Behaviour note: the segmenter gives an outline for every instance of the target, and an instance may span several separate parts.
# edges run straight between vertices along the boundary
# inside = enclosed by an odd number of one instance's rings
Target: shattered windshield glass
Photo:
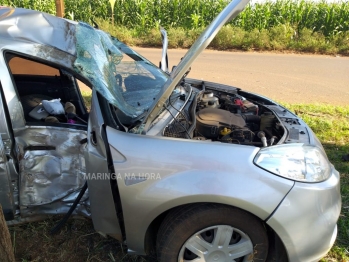
[[[80,22],[77,26],[76,35],[77,45],[76,43],[77,57],[74,66],[76,71],[90,80],[96,90],[113,105],[119,109],[125,114],[131,117],[136,117],[140,115],[150,107],[154,102],[162,87],[169,77],[163,71],[121,42],[102,31],[94,29],[90,25]]]

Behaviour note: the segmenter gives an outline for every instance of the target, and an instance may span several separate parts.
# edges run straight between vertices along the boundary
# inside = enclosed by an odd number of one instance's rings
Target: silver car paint
[[[16,196],[16,192],[14,192],[18,190],[18,187],[14,188],[11,180],[16,178],[15,174],[11,173],[11,168],[13,171],[13,162],[7,161],[7,156],[11,154],[11,149],[13,145],[10,135],[9,128],[5,114],[5,106],[2,99],[0,99],[0,160],[0,202],[4,211],[4,212],[15,213],[14,207]],[[4,91],[0,90],[0,94],[1,94],[0,98],[3,97],[3,92]]]
[[[4,97],[7,103],[10,118],[14,136],[16,143],[16,155],[12,157],[8,164],[9,166],[15,158],[19,161],[20,173],[16,175],[15,168],[10,169],[10,174],[12,178],[12,190],[15,203],[22,212],[23,217],[34,214],[40,209],[42,213],[49,214],[63,214],[67,212],[72,201],[64,201],[63,199],[79,190],[82,185],[82,176],[85,172],[84,156],[78,152],[80,148],[79,141],[86,136],[86,131],[65,128],[49,127],[45,126],[39,127],[34,127],[26,126],[22,106],[18,97],[3,55],[0,58],[0,64],[1,82],[4,92]],[[53,62],[59,61],[60,66],[67,67],[72,58],[66,53],[51,47],[43,46],[30,43],[15,42],[5,39],[1,43],[2,53],[9,50],[27,55],[44,59]],[[51,166],[52,161],[56,163],[61,162],[59,168],[63,177],[65,173],[63,170],[70,170],[76,177],[63,190],[61,186],[53,187],[54,192],[49,193],[53,196],[59,195],[62,202],[62,204],[52,203],[44,207],[40,207],[48,201],[46,196],[39,196],[46,191],[48,184],[58,178]],[[58,147],[52,155],[50,151],[27,151],[25,148],[28,146],[48,146]],[[82,200],[82,206],[77,209],[77,213],[89,216],[89,211],[86,210]],[[44,171],[37,172],[39,167],[46,167],[48,177],[37,177]],[[27,185],[20,188],[21,194],[17,185],[20,181]],[[11,148],[12,139],[8,139],[8,148]],[[59,60],[59,55],[66,58]],[[32,175],[31,179],[27,180],[28,175]],[[53,201],[58,199],[48,197]],[[33,180],[29,184],[26,182]],[[60,160],[58,162],[52,159]],[[20,202],[22,206],[17,205]],[[8,127],[9,123],[5,122]],[[31,167],[28,166],[30,161]],[[8,132],[6,136],[10,136]]]
[[[114,202],[112,189],[111,187],[110,180],[106,179],[94,179],[94,175],[103,173],[106,174],[110,172],[108,166],[107,159],[106,146],[101,135],[103,131],[102,128],[104,124],[95,89],[93,91],[92,102],[89,120],[88,133],[88,141],[85,154],[86,162],[87,178],[91,204],[91,213],[95,229],[99,232],[110,235],[122,241],[122,234],[117,215],[116,206]],[[95,134],[96,141],[93,141],[92,132],[96,133]]]
[[[121,132],[107,128],[108,136],[116,173],[124,176],[118,182],[124,214],[128,247],[139,253],[144,253],[144,235],[150,223],[163,212],[171,208],[188,203],[201,202],[214,202],[237,206],[249,211],[262,219],[266,219],[275,209],[295,183],[291,181],[278,177],[260,169],[253,165],[253,157],[259,149],[246,146],[228,145],[216,143],[134,135]],[[339,184],[335,177],[339,176],[334,172],[328,182],[313,184],[304,184],[296,183],[295,189],[290,192],[275,213],[267,222],[282,239],[289,253],[291,261],[306,261],[326,252],[333,239],[332,234],[340,203]],[[74,61],[75,45],[69,35],[74,32],[58,25],[59,31],[54,31],[57,18],[47,18],[37,11],[35,21],[40,21],[39,27],[28,24],[17,24],[17,21],[9,19],[0,29],[2,40],[0,46],[2,52],[7,49],[31,55],[71,69]],[[16,131],[25,127],[22,107],[15,91],[3,56],[0,56],[0,67],[1,79],[11,118],[12,126]],[[95,212],[104,212],[103,207],[115,205],[109,191],[106,195],[98,188],[93,192],[93,184],[89,181],[91,199],[95,199]],[[119,226],[116,219],[95,214],[94,223],[97,230],[117,234]],[[308,241],[302,240],[300,235],[293,233],[306,231],[314,220],[319,229],[320,237],[315,242],[311,235],[316,233],[315,228],[311,228]],[[89,164],[99,170],[105,160],[104,152],[93,155],[93,149],[89,149],[91,156]],[[45,27],[45,34],[39,34],[41,25]],[[101,124],[100,117],[96,115],[94,122]],[[8,141],[4,141],[4,150],[8,150]],[[52,207],[41,210],[49,213]],[[307,250],[315,252],[312,258]],[[0,173],[2,183],[6,177]],[[297,241],[301,241],[304,246],[299,247]],[[108,181],[102,182],[104,190]],[[8,133],[1,133],[3,140]],[[161,179],[156,179],[159,172]],[[14,169],[9,167],[6,172]],[[185,71],[186,65],[180,71]],[[304,220],[298,219],[304,215]],[[300,223],[294,222],[297,218]],[[288,215],[294,220],[289,220]]]
[[[14,207],[14,189],[11,182],[11,178],[9,175],[10,173],[8,169],[7,158],[5,152],[5,147],[2,139],[0,137],[0,202],[4,211],[7,212],[15,212]]]
[[[149,225],[157,216],[174,207],[189,203],[204,202],[213,202],[235,206],[248,211],[264,220],[270,215],[294,184],[294,182],[273,175],[253,165],[253,159],[259,149],[255,147],[235,145],[220,143],[146,136],[121,132],[108,127],[107,133],[112,155],[114,162],[114,167],[120,193],[126,230],[128,248],[143,254],[145,232]],[[129,186],[124,181],[133,179],[140,179],[139,183]],[[149,178],[144,181],[139,178]]]
[[[76,22],[60,19],[50,15],[35,11],[23,9],[11,9],[6,13],[2,13],[2,22],[0,25],[0,33],[2,40],[0,46],[2,53],[8,50],[41,59],[55,64],[58,66],[72,70],[74,65],[76,49],[75,48],[75,26]],[[97,196],[90,203],[87,198],[79,204],[75,214],[90,216],[89,205],[94,211],[92,217],[96,230],[115,237],[121,239],[120,227],[117,218],[110,185],[107,181],[94,181],[89,183],[89,194]],[[22,106],[18,98],[3,55],[0,58],[0,65],[1,81],[11,120],[13,130],[18,133],[17,140],[20,150],[22,144],[30,144],[35,142],[35,135],[32,140],[28,139],[22,141],[20,132],[28,132],[32,135],[31,131],[26,131],[23,111]],[[63,194],[61,193],[61,202],[56,202],[45,205],[33,205],[27,210],[22,208],[24,218],[18,218],[18,222],[27,221],[31,221],[30,218],[25,218],[26,215],[41,214],[61,214],[67,212],[74,198],[67,200],[69,194]],[[89,166],[91,172],[98,170],[99,173],[108,168],[105,161],[99,154],[91,152],[87,159],[92,165]],[[82,186],[78,178],[75,185],[71,185],[70,192]],[[82,169],[85,174],[85,165],[83,158],[79,158],[81,163],[79,174]],[[18,187],[12,186],[17,193],[13,198],[18,202]],[[74,137],[74,130],[70,133],[68,130],[63,128],[68,136]],[[86,131],[80,131],[81,139],[86,137]],[[28,189],[25,187],[21,189],[23,197],[28,197],[24,193]],[[20,16],[20,18],[12,18],[13,11]],[[74,161],[69,162],[65,156],[65,163],[70,166]],[[0,177],[5,181],[9,177],[4,175]],[[42,27],[45,28],[44,33],[38,33]],[[18,181],[18,175],[14,175],[15,181]],[[42,132],[46,132],[46,127],[42,127]],[[37,188],[35,195],[39,194],[39,188]],[[8,123],[1,128],[8,128]],[[22,199],[25,203],[30,201],[26,199]],[[100,114],[95,118],[102,119]],[[7,198],[0,201],[4,204]],[[105,202],[105,205],[101,206],[100,202]],[[33,222],[37,217],[32,216]],[[74,191],[69,195],[75,195]],[[23,15],[23,21],[22,23],[21,15]],[[88,208],[84,205],[88,203]],[[82,146],[77,145],[79,149]],[[102,196],[99,192],[103,192]],[[8,18],[3,18],[8,15]],[[29,23],[29,20],[34,22]]]
[[[13,156],[7,164],[12,164],[14,158],[20,159],[20,173],[16,174],[15,168],[11,168],[12,184],[13,197],[15,204],[21,211],[21,217],[17,222],[30,219],[25,217],[30,215],[33,220],[37,219],[32,214],[63,214],[67,212],[76,194],[82,185],[85,168],[84,158],[82,154],[75,152],[81,148],[78,141],[87,136],[85,131],[70,130],[65,128],[34,127],[25,127],[23,110],[4,59],[4,55],[0,57],[1,82],[8,109],[16,143],[17,156]],[[50,15],[35,11],[23,9],[7,9],[6,13],[1,10],[0,34],[2,39],[0,47],[2,54],[6,51],[17,52],[54,63],[65,68],[71,68],[74,60],[75,49],[74,26],[75,22],[58,19]],[[25,147],[29,145],[46,145],[62,147],[54,152],[41,150],[37,151],[26,151]],[[76,210],[76,214],[90,216],[87,194]],[[49,186],[57,184],[56,180],[67,175],[69,172],[78,175],[66,185]],[[8,149],[12,146],[12,141],[8,138]],[[10,125],[5,121],[6,125],[1,125],[2,129]],[[13,15],[23,15],[23,20]],[[55,164],[57,170],[53,169],[52,160]],[[20,189],[16,184],[21,181]],[[2,137],[7,133],[3,132]],[[46,174],[41,174],[44,170]]]
[[[8,8],[0,10],[0,16],[1,20],[0,27],[0,34],[3,39],[11,39],[12,41],[35,43],[47,46],[55,47],[57,49],[73,55],[76,55],[75,29],[75,25],[77,22],[65,19],[60,19],[51,15],[37,11],[19,8]]]
[[[92,216],[96,230],[105,234],[109,234],[118,239],[122,239],[116,214],[114,201],[112,195],[110,184],[106,181],[100,181],[96,180],[89,184],[89,194],[91,195],[96,191],[96,197],[92,199],[90,206],[92,210],[96,209]],[[58,65],[68,68],[72,68],[74,59],[74,57],[56,49],[52,49],[49,47],[39,45],[35,45],[34,49],[32,44],[22,43],[17,44],[7,48],[8,44],[4,46],[3,49],[17,52],[40,58],[45,59]],[[6,91],[5,94],[6,99],[11,99],[12,96],[15,101],[14,106],[9,106],[9,109],[12,125],[15,132],[23,132],[25,128],[23,112],[21,104],[16,95],[14,87],[7,68],[2,68],[3,72],[2,76],[2,80],[7,79],[10,81],[4,82],[2,81],[3,86]],[[36,206],[32,206],[28,212],[29,213],[62,214],[67,212],[72,201],[65,204],[52,203],[41,209]],[[96,171],[101,172],[108,169],[105,160],[101,162],[98,161],[98,156],[92,152],[87,159],[93,164],[90,168],[90,172]],[[75,213],[86,216],[90,216],[91,215],[89,207],[87,211],[82,201]],[[79,131],[82,135],[80,140],[86,136],[86,131]],[[100,203],[101,197],[106,206],[101,206]],[[80,169],[85,171],[85,162]],[[68,165],[72,164],[66,158],[66,164]],[[96,118],[101,120],[102,118],[100,114]],[[59,59],[59,57],[65,57],[65,59]],[[78,140],[74,143],[78,145]],[[68,194],[62,196],[62,198],[67,196]],[[99,194],[102,190],[103,195]],[[102,208],[105,211],[98,210]],[[5,66],[5,62],[1,64]],[[31,142],[35,141],[35,138],[31,141]],[[82,186],[80,182],[79,188]],[[44,129],[47,127],[41,127]],[[67,133],[69,136],[69,131]]]
[[[332,167],[332,173],[329,179],[321,183],[305,183],[297,182],[290,192],[282,202],[274,214],[267,222],[278,234],[287,249],[289,261],[293,262],[316,261],[325,256],[332,246],[336,238],[337,230],[336,224],[341,210],[341,197],[340,192],[339,173]]]
[[[85,166],[84,149],[80,142],[83,138],[86,138],[86,131],[67,128],[48,126],[36,127],[38,126],[27,126],[21,130],[16,130],[14,134],[17,150],[17,156],[19,164],[19,199],[21,215],[22,217],[30,216],[43,206],[46,205],[46,209],[45,214],[62,214],[66,213],[74,199],[71,195],[76,196],[76,194],[84,184],[86,171]],[[85,196],[80,203],[81,209],[86,209],[82,214],[90,215],[85,202],[88,196]],[[58,208],[50,209],[47,205],[56,202],[61,202]]]
[[[163,45],[162,50],[161,64],[161,68],[164,72],[168,72],[168,56],[167,52],[168,48],[168,41],[167,32],[164,28],[160,27],[160,30],[162,38]]]

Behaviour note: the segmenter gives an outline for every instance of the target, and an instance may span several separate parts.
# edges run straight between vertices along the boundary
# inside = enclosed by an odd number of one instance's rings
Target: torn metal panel
[[[41,150],[43,151],[25,151],[24,159],[20,162],[21,174],[21,180],[20,184],[21,192],[20,197],[22,206],[37,205],[41,205],[53,202],[64,197],[78,189],[84,184],[83,176],[78,175],[81,164],[81,160],[78,155],[76,156],[62,157],[56,154],[55,150],[51,151]]]
[[[38,206],[33,206],[21,207],[21,219],[29,219],[26,221],[30,222],[30,219],[34,219],[39,215],[59,215],[66,214],[69,210],[72,205],[71,201],[67,202],[60,200],[44,205]],[[72,214],[74,216],[91,217],[90,204],[88,193],[88,190],[86,192],[81,200]],[[68,197],[75,200],[75,199],[79,192],[79,190],[72,193]]]
[[[28,207],[50,205],[54,202],[61,201],[69,202],[72,194],[76,194],[84,184],[85,165],[85,161],[83,153],[85,145],[81,145],[80,141],[88,135],[86,131],[57,127],[29,127],[15,132],[15,138],[17,143],[18,149],[20,172],[20,206],[22,215],[28,215]],[[43,207],[35,210],[39,210],[42,215],[48,207]]]
[[[28,50],[28,54],[32,54],[34,56],[38,57],[65,67],[72,70],[75,59],[75,56],[71,55],[68,54],[62,51],[50,46],[48,46],[36,44],[32,50]]]
[[[16,216],[13,220],[7,221],[7,225],[16,225],[43,220],[47,218],[48,216],[53,215],[61,215],[66,214],[69,210],[73,202],[64,202],[59,201],[42,206],[32,206],[28,207],[22,211],[21,216]],[[91,218],[90,204],[87,190],[83,197],[72,214],[74,216]],[[77,194],[73,193],[71,196],[76,198]]]

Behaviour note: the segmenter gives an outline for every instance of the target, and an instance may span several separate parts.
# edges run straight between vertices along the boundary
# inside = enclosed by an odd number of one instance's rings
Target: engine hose
[[[62,227],[67,221],[73,212],[76,208],[82,197],[86,191],[87,189],[87,181],[86,181],[81,190],[79,194],[73,203],[69,210],[59,223],[53,228],[51,229],[50,234],[53,235],[59,232]]]
[[[265,133],[263,131],[259,131],[257,134],[258,137],[260,138],[263,145],[263,147],[267,147],[268,145],[267,146],[267,141],[265,135]]]
[[[272,136],[272,138],[270,140],[270,146],[272,146],[277,138],[276,136]]]

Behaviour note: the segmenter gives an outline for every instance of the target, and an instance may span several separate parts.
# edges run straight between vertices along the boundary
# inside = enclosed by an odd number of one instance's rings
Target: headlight
[[[287,145],[274,146],[261,149],[254,159],[254,163],[258,166],[272,173],[294,180],[304,182],[320,182],[325,180],[329,177],[331,170],[329,162],[323,152],[319,148],[312,146],[300,144],[291,144]]]

